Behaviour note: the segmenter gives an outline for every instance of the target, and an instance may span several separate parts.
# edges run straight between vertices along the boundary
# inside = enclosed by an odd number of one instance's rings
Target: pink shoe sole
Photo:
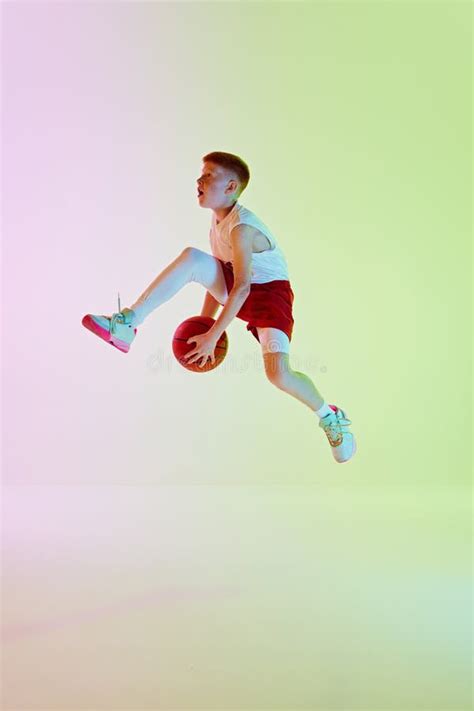
[[[102,327],[94,320],[90,314],[86,314],[82,320],[82,325],[103,340],[109,343],[122,352],[128,353],[130,349],[130,344],[118,338]],[[135,328],[133,333],[137,334],[137,328]]]

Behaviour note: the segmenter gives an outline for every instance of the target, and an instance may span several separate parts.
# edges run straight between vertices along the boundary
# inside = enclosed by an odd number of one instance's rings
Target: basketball
[[[198,372],[205,372],[215,369],[224,359],[228,349],[228,338],[226,332],[224,331],[217,342],[214,352],[215,363],[208,358],[206,364],[201,367],[202,358],[190,363],[184,359],[185,354],[195,349],[197,344],[193,342],[187,343],[188,339],[195,335],[207,332],[215,323],[215,319],[205,316],[193,316],[188,318],[178,325],[174,333],[172,343],[172,349],[175,357],[182,366],[191,371]]]

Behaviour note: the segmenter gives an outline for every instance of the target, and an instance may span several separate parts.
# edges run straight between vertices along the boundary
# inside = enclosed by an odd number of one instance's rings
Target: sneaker
[[[82,325],[86,328],[124,353],[128,352],[137,332],[137,328],[134,328],[132,324],[134,312],[127,308],[125,308],[111,316],[87,314],[82,318]]]
[[[354,435],[348,431],[348,426],[352,423],[346,416],[344,411],[334,405],[329,405],[334,412],[320,419],[319,426],[323,429],[327,436],[332,449],[333,456],[337,462],[342,463],[349,460],[356,453],[356,443]]]

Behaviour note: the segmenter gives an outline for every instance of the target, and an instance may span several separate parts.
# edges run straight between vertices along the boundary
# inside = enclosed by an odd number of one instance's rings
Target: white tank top
[[[248,224],[260,230],[269,240],[271,247],[263,252],[252,253],[251,272],[251,283],[264,283],[275,280],[289,280],[289,275],[287,261],[274,236],[269,229],[253,212],[236,202],[230,212],[217,224],[215,213],[212,213],[211,227],[209,234],[211,248],[213,256],[220,258],[225,262],[233,262],[232,247],[230,241],[230,231],[239,224]]]

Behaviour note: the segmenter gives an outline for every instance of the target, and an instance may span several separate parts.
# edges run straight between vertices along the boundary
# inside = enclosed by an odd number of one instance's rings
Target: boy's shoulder
[[[233,220],[234,224],[238,224],[240,220],[241,221],[249,220],[248,224],[255,223],[261,223],[262,221],[255,212],[246,206],[239,204],[238,208],[235,212],[234,218]]]

